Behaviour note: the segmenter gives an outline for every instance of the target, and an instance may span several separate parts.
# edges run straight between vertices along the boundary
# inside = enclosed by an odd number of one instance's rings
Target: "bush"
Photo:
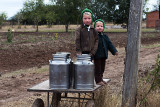
[[[8,28],[7,36],[6,34],[7,38],[7,42],[11,43],[13,38],[13,33],[10,28],[9,30]]]
[[[154,105],[155,106],[156,105],[159,105],[160,103],[156,101],[159,100],[160,96],[159,95],[159,91],[158,91],[160,88],[160,52],[157,56],[156,63],[154,69],[149,73],[147,78],[145,82],[142,83],[145,83],[145,87],[144,85],[142,90],[141,88],[141,95],[138,95],[142,97],[139,104],[141,104],[137,107],[141,107],[145,105],[146,107],[148,106],[148,107],[153,107],[154,106],[149,106],[147,105]],[[146,90],[143,88],[146,87]],[[154,101],[156,102],[153,102]]]

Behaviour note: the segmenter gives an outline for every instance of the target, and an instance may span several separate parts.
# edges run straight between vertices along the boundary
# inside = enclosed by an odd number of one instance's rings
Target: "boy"
[[[94,29],[95,28],[91,26],[91,24],[93,20],[93,15],[91,10],[86,8],[86,9],[83,10],[81,14],[82,25],[78,28],[76,29],[75,33],[76,41],[75,39],[76,45],[76,51],[78,55],[83,54],[90,54],[92,58],[94,54],[95,55],[98,45],[98,32]]]
[[[107,82],[103,81],[103,75],[105,68],[105,62],[108,57],[108,52],[109,50],[112,54],[113,55],[118,55],[118,51],[116,49],[113,45],[109,38],[108,37],[108,36],[103,33],[104,27],[105,29],[105,24],[103,20],[99,19],[95,21],[94,26],[95,28],[98,32],[98,39],[99,37],[98,47],[97,51],[94,57],[95,73],[95,80],[98,85],[105,85],[106,83]]]

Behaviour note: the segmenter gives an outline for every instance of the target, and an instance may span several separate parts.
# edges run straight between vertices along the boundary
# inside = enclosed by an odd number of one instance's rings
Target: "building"
[[[146,27],[149,28],[155,28],[156,26],[156,20],[159,20],[159,11],[157,10],[153,11],[148,13],[146,19],[147,17]]]

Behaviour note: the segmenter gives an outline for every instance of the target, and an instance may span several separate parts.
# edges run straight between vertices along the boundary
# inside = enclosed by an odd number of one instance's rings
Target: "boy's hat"
[[[83,13],[86,12],[90,12],[92,17],[92,22],[93,20],[93,14],[91,10],[86,8],[87,9],[84,9],[81,13],[81,17],[80,17],[82,21],[83,15]]]
[[[96,22],[100,21],[101,22],[103,23],[103,27],[105,28],[105,22],[101,19],[97,19],[94,23],[94,27],[95,29]]]

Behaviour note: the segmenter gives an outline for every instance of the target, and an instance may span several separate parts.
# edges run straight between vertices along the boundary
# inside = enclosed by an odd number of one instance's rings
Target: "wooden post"
[[[160,19],[160,0],[159,1],[159,21]]]
[[[155,30],[160,30],[160,0],[159,1],[159,19],[155,21]]]
[[[137,86],[138,66],[139,50],[140,46],[141,30],[142,14],[142,10],[143,0],[130,0],[130,9],[129,14],[128,31],[128,36],[126,52],[126,57],[124,73],[123,78],[123,83],[122,100],[122,107],[136,107],[136,102]]]

